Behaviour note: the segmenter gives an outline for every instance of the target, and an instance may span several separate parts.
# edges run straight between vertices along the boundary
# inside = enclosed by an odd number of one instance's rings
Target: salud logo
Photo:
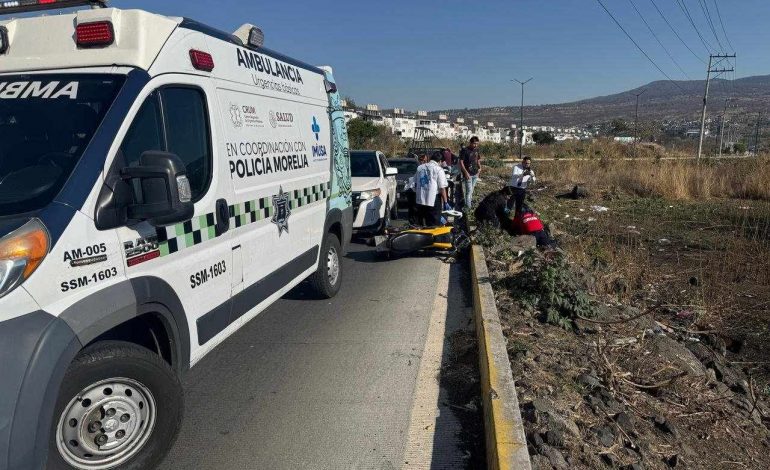
[[[316,140],[320,140],[319,134],[321,130],[320,125],[319,125],[315,116],[313,116],[313,120],[312,125],[311,127],[312,131],[315,135]]]
[[[291,208],[289,194],[283,191],[282,186],[280,186],[278,195],[272,195],[273,212],[272,223],[276,224],[278,228],[280,237],[284,231],[288,234],[288,219],[291,214]]]
[[[294,115],[292,113],[284,112],[276,112],[271,110],[269,113],[269,122],[273,128],[282,127],[289,127],[293,126],[294,119]]]

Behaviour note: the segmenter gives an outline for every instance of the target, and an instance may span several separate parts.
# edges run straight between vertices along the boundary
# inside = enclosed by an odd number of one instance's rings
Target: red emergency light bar
[[[212,55],[208,53],[199,50],[191,49],[189,53],[192,65],[195,69],[210,72],[214,69],[215,64]]]
[[[76,42],[78,46],[83,48],[96,47],[104,47],[113,44],[114,40],[114,31],[112,23],[108,21],[100,21],[98,22],[81,23],[76,26]]]
[[[107,0],[0,0],[0,15],[47,10],[68,8],[84,6],[101,7],[106,7]]]

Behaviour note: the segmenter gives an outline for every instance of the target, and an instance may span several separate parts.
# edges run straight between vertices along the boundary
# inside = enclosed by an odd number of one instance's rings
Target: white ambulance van
[[[330,69],[314,67],[264,48],[261,30],[246,24],[231,35],[184,18],[171,18],[134,10],[87,8],[64,14],[0,20],[0,469],[153,469],[174,442],[184,410],[180,376],[213,348],[306,277],[323,298],[333,297],[340,287],[342,259],[352,232],[351,186],[348,141],[340,98]],[[0,0],[0,16],[56,7],[88,6],[89,1]]]

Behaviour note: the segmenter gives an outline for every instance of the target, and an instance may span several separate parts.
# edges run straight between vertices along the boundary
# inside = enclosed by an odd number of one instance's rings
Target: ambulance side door
[[[155,227],[144,221],[118,229],[124,252],[127,276],[142,285],[146,283],[166,283],[178,298],[184,310],[188,324],[191,362],[195,362],[227,335],[224,331],[228,325],[234,276],[239,276],[240,262],[237,239],[229,228],[228,201],[232,200],[232,186],[225,160],[217,156],[218,120],[209,118],[218,112],[213,106],[216,101],[207,79],[193,76],[169,74],[155,78],[138,99],[141,105],[121,142],[115,158],[122,159],[125,166],[136,166],[142,153],[149,150],[167,151],[178,155],[185,164],[192,191],[195,214],[190,220],[165,227]]]

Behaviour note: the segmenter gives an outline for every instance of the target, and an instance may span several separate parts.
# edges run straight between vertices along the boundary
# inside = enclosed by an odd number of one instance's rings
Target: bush
[[[566,329],[572,328],[574,320],[580,317],[588,318],[596,316],[597,312],[586,291],[583,279],[574,271],[563,253],[559,252],[550,253],[545,256],[531,249],[522,256],[522,271],[507,279],[506,283],[513,297],[518,299],[524,308],[541,315],[543,320]]]

